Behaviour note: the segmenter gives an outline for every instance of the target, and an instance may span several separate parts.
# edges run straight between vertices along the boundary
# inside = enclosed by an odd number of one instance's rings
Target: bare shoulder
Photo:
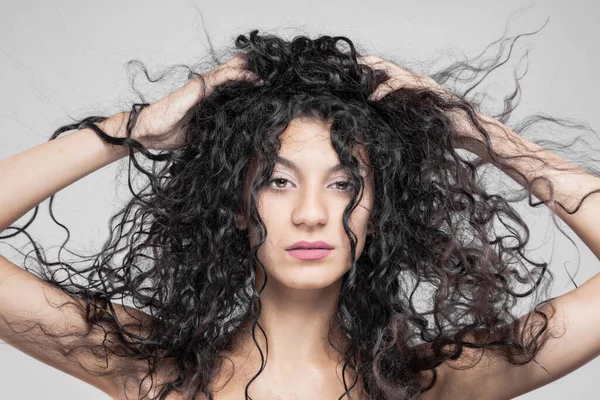
[[[106,342],[105,330],[95,327],[90,332],[84,316],[86,305],[84,300],[73,297],[56,287],[49,284],[30,272],[16,265],[0,255],[0,339],[14,348],[46,364],[98,388],[112,397],[118,393],[118,379],[110,372],[129,367],[133,360],[116,357],[106,358],[101,350]],[[122,325],[140,336],[144,334],[144,327],[149,326],[152,318],[140,310],[130,307],[113,304],[118,318]]]
[[[449,360],[441,364],[435,368],[436,374],[436,381],[433,387],[419,396],[419,400],[474,400],[488,397],[479,393],[482,390],[473,382],[462,378],[456,371],[456,361],[453,362]],[[419,380],[421,388],[427,387],[431,384],[433,377],[433,372],[429,370],[420,372]],[[419,346],[419,352],[432,352],[430,342]]]
[[[170,358],[168,359],[164,358],[159,360],[154,373],[148,374],[148,366],[146,361],[139,361],[139,365],[134,365],[132,372],[128,377],[119,378],[114,380],[112,385],[114,390],[110,395],[115,400],[128,400],[142,398],[152,399],[157,397],[162,387],[171,382],[176,378],[176,367],[175,360]],[[176,396],[175,392],[166,397],[167,400],[178,400],[181,398]]]
[[[519,337],[525,337],[528,342],[532,339],[532,334],[536,333],[538,344],[542,337],[546,342],[537,352],[534,359],[522,365],[514,365],[503,356],[492,350],[483,352],[477,349],[464,347],[463,352],[459,358],[448,363],[441,386],[444,395],[457,399],[472,398],[501,399],[514,398],[553,382],[587,363],[600,355],[600,336],[588,334],[600,325],[600,312],[589,304],[598,303],[598,293],[600,286],[600,273],[587,282],[572,291],[552,299],[519,319],[518,332]],[[475,343],[479,341],[472,335],[467,335],[464,340]],[[539,332],[539,326],[546,326],[543,333]],[[488,338],[487,343],[497,339]],[[543,311],[543,316],[537,313]]]
[[[447,400],[454,399],[469,400],[470,398],[465,387],[462,390],[452,383],[452,379],[451,368],[446,364],[442,364],[435,369],[437,374],[436,381],[433,387],[419,396],[419,400]],[[432,371],[422,371],[420,375],[420,386],[423,388],[431,384],[433,376]]]

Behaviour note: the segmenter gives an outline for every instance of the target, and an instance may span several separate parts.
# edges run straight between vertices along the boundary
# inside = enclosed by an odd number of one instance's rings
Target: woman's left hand
[[[369,100],[378,101],[390,92],[403,87],[407,88],[431,90],[450,101],[460,101],[460,99],[450,92],[442,88],[436,81],[429,77],[413,73],[389,61],[374,55],[367,55],[357,59],[360,64],[368,65],[370,68],[384,71],[391,77],[386,81],[380,84],[373,93],[369,96]],[[478,133],[464,113],[461,109],[456,109],[447,113],[454,122],[456,131],[452,137],[452,143],[455,148],[462,148],[477,154],[486,154],[481,148],[481,139],[473,139]],[[477,113],[480,121],[485,120],[487,122],[496,121],[491,118]]]
[[[378,101],[390,92],[403,87],[429,89],[441,93],[447,93],[436,81],[429,77],[413,73],[387,60],[375,55],[368,55],[356,58],[360,64],[364,64],[375,70],[384,70],[391,78],[379,85],[373,93],[369,96],[369,100]]]

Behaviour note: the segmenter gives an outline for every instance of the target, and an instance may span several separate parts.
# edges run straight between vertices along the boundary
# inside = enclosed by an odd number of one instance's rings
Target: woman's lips
[[[323,258],[328,255],[331,251],[331,249],[295,249],[291,250],[288,250],[289,254],[299,259],[304,260],[317,260]]]

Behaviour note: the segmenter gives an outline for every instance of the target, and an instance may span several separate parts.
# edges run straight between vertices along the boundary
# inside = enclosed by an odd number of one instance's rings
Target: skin
[[[336,380],[336,366],[340,360],[337,353],[327,340],[329,320],[334,322],[343,275],[350,269],[350,244],[342,225],[343,211],[351,196],[348,185],[338,181],[348,181],[349,175],[343,170],[331,173],[326,171],[340,162],[330,141],[330,123],[295,118],[282,135],[279,156],[288,159],[297,166],[297,170],[278,163],[270,179],[279,178],[259,193],[257,207],[267,229],[267,238],[257,253],[268,274],[268,283],[261,294],[262,308],[259,322],[267,335],[269,348],[265,376],[290,381],[289,376],[309,374],[325,382],[328,376]],[[374,192],[373,176],[368,168],[369,162],[364,149],[354,154],[366,165],[363,174],[365,184],[362,199],[349,218],[350,227],[357,237],[356,258],[362,253],[367,234],[371,233],[369,221],[372,215]],[[313,241],[322,240],[335,247],[330,254],[319,260],[300,260],[290,255],[285,249],[299,240]],[[254,374],[260,366],[260,355],[251,336],[245,335],[240,353],[252,360]],[[257,290],[263,285],[264,277],[261,266],[256,265]],[[257,327],[256,338],[264,354],[267,343]],[[342,341],[342,336],[336,328],[333,340]],[[256,242],[256,237],[252,233],[249,240],[253,246]]]

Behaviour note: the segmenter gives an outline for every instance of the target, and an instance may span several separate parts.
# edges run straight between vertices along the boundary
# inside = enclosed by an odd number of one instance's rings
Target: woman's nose
[[[326,223],[328,219],[328,214],[325,199],[325,194],[318,189],[313,189],[309,188],[300,192],[297,198],[297,202],[292,215],[292,219],[295,225],[304,224],[312,226]]]

